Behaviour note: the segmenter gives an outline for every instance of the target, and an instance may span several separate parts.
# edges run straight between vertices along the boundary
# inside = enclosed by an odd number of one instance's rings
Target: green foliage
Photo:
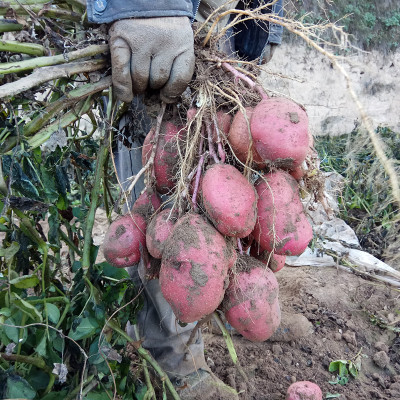
[[[8,374],[0,373],[0,385],[4,387],[2,392],[0,388],[0,394],[3,393],[2,398],[13,399],[22,398],[31,400],[35,398],[36,392],[30,384],[24,379],[16,375],[12,374]]]
[[[333,2],[326,0],[322,2],[306,2],[298,1],[294,3],[297,13],[297,17],[307,23],[316,24],[328,19],[333,22],[337,22],[338,25],[343,26],[344,30],[353,36],[352,42],[366,50],[370,50],[376,47],[382,48],[385,50],[395,50],[398,45],[400,34],[400,8],[398,2],[382,2],[358,0],[338,0]]]
[[[321,137],[316,142],[316,148],[321,159],[321,170],[328,172],[333,171],[337,172],[345,178],[345,183],[339,197],[340,217],[346,221],[356,232],[360,240],[361,245],[374,255],[380,258],[384,258],[385,250],[397,235],[397,226],[394,220],[399,210],[392,201],[389,179],[369,145],[363,145],[359,132],[354,131],[349,135],[334,137]],[[384,143],[387,155],[396,162],[400,161],[400,134],[393,131],[386,127],[379,127],[377,131]]]
[[[360,356],[354,362],[350,360],[336,360],[331,362],[329,366],[329,372],[336,372],[336,380],[328,382],[334,385],[334,384],[345,385],[349,382],[350,377],[357,378],[361,365],[360,360]]]
[[[393,325],[387,323],[383,318],[372,313],[369,313],[369,319],[372,324],[378,326],[379,328],[394,332],[398,334],[400,334],[400,328]],[[400,316],[400,311],[396,309],[396,313]]]
[[[128,108],[128,104],[116,102],[112,95],[109,58],[107,54],[107,39],[103,27],[87,22],[85,1],[58,0],[48,8],[46,0],[29,0],[25,5],[13,0],[5,9],[18,20],[18,24],[8,24],[7,31],[19,31],[15,39],[30,43],[9,43],[6,51],[0,52],[0,61],[4,63],[16,61],[25,65],[17,74],[5,66],[0,78],[2,93],[0,107],[0,398],[57,399],[115,399],[132,400],[152,397],[153,388],[146,372],[144,379],[147,385],[137,384],[142,370],[138,365],[131,369],[131,352],[136,352],[156,371],[174,398],[178,397],[169,379],[150,355],[138,342],[130,345],[128,355],[127,344],[133,340],[124,332],[127,321],[134,322],[140,304],[135,287],[125,270],[117,270],[104,262],[95,261],[99,247],[93,244],[92,233],[96,211],[101,206],[110,220],[112,208],[118,211],[120,195],[109,152],[121,116]],[[68,70],[73,66],[76,73],[56,80],[49,69],[37,65],[54,66],[62,61]],[[46,56],[35,61],[33,50],[39,47]],[[83,58],[72,64],[75,49]],[[26,54],[20,54],[22,47],[29,50]]]
[[[10,148],[4,141],[0,150],[0,176],[7,186],[0,191],[0,229],[1,233],[0,262],[0,398],[53,399],[75,399],[82,386],[83,399],[94,400],[109,399],[114,390],[125,400],[134,399],[136,378],[130,371],[130,360],[125,353],[127,339],[123,333],[128,320],[134,323],[137,310],[140,306],[139,300],[115,314],[121,306],[136,298],[137,292],[127,272],[113,267],[106,262],[95,263],[98,247],[92,243],[91,228],[87,235],[87,226],[92,226],[96,207],[114,203],[112,185],[108,171],[112,166],[107,156],[109,131],[100,129],[100,138],[95,140],[88,135],[80,139],[79,125],[69,127],[69,133],[76,138],[63,147],[57,146],[51,151],[39,148],[31,149],[12,121],[19,121],[19,129],[23,128],[25,117],[34,118],[41,110],[26,104],[17,111],[14,103],[13,107],[4,105],[1,111],[0,132],[4,137],[17,139]],[[94,104],[102,114],[103,101]],[[139,389],[147,393],[146,385]]]
[[[400,12],[397,12],[392,15],[388,17],[386,17],[383,21],[384,25],[388,28],[393,27],[399,27],[400,25]]]

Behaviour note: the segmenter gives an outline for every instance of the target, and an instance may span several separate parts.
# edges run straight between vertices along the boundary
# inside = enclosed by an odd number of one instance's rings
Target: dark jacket
[[[186,16],[194,20],[199,6],[200,0],[87,0],[87,9],[89,21],[96,23],[109,23],[119,19],[134,18],[161,17],[176,16]],[[281,42],[283,28],[279,25],[265,22],[245,21],[234,26],[235,38],[235,48],[240,57],[250,60],[254,60],[262,55],[266,44],[273,43],[280,44]],[[240,1],[237,8],[249,8],[254,9],[266,1],[264,0],[247,0],[245,1]],[[282,0],[278,0],[274,5],[263,11],[265,13],[272,12],[278,15],[282,16],[283,12],[282,5]],[[247,7],[243,6],[247,3]]]
[[[238,53],[239,57],[248,60],[254,60],[262,55],[266,44],[271,43],[276,44],[280,44],[282,39],[283,27],[277,24],[252,20],[247,20],[249,21],[240,22],[234,25],[233,32],[234,30],[235,49]],[[263,14],[272,13],[276,15],[283,16],[282,0],[276,1],[276,3],[262,11]],[[251,0],[250,2],[246,0],[247,7],[245,7],[243,0],[239,2],[236,8],[239,9],[243,9],[247,8],[254,9],[260,6],[265,1],[261,0]]]

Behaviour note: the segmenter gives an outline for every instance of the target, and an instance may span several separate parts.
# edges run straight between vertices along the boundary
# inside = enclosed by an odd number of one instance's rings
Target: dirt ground
[[[249,380],[247,384],[237,370],[230,357],[224,340],[217,327],[207,326],[203,331],[205,341],[206,359],[212,371],[225,382],[239,391],[241,400],[284,400],[287,388],[295,381],[309,380],[318,384],[321,388],[325,399],[327,394],[340,394],[339,400],[400,399],[400,335],[389,328],[400,328],[400,290],[375,282],[369,281],[348,272],[330,267],[285,267],[277,273],[280,291],[279,295],[282,314],[300,314],[303,319],[289,329],[285,323],[270,340],[262,343],[253,343],[233,333],[233,340],[241,365]],[[335,381],[336,375],[328,371],[329,363],[336,360],[353,360],[359,353],[361,357],[361,369],[358,378],[350,378],[346,385],[332,385],[328,381]],[[94,232],[94,243],[101,244],[108,225],[104,213],[100,211],[96,216],[96,226]],[[307,334],[299,339],[295,337],[305,330]],[[98,259],[102,259],[101,247]]]
[[[300,313],[308,319],[311,332],[302,338],[292,339],[290,332],[281,332],[265,343],[253,343],[233,334],[233,341],[241,364],[250,381],[246,384],[234,365],[228,353],[223,337],[213,328],[204,334],[206,343],[206,358],[213,372],[226,382],[242,392],[241,399],[254,399],[283,400],[288,386],[295,381],[309,380],[318,384],[321,388],[326,399],[327,393],[340,394],[339,400],[400,399],[400,336],[389,329],[379,327],[376,321],[386,322],[392,327],[399,326],[400,292],[334,268],[319,268],[303,267],[291,268],[287,266],[277,273],[280,286],[280,302],[284,313]],[[345,386],[329,384],[336,379],[334,374],[328,371],[330,362],[339,359],[348,360],[352,359],[361,353],[361,368],[359,376],[355,379],[351,378]]]

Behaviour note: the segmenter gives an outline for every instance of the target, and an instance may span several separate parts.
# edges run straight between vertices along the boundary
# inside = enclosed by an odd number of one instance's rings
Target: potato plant
[[[289,173],[304,164],[306,170],[306,159],[312,152],[306,111],[289,99],[270,98],[256,82],[226,63],[221,63],[227,79],[234,77],[246,83],[240,89],[244,99],[228,106],[194,79],[191,105],[208,95],[208,102],[182,111],[162,104],[155,124],[148,133],[144,142],[142,157],[143,166],[134,179],[145,173],[146,188],[144,193],[157,191],[167,197],[159,209],[155,208],[150,224],[139,224],[135,208],[112,224],[105,240],[105,257],[117,268],[139,258],[145,234],[150,260],[154,257],[160,259],[159,270],[150,272],[153,278],[159,277],[162,293],[181,323],[202,322],[218,309],[223,310],[228,321],[246,338],[256,341],[267,340],[278,327],[280,320],[277,283],[272,271],[277,272],[283,267],[286,255],[299,255],[305,250],[313,234],[302,205],[298,181]],[[204,66],[204,61],[200,59],[197,65],[197,74]],[[254,154],[261,160],[253,163]],[[253,253],[264,262],[253,258]],[[258,289],[253,286],[262,283]],[[254,292],[258,298],[251,298]]]
[[[88,398],[108,398],[105,393],[114,391],[113,383],[107,378],[112,370],[117,386],[117,391],[133,399],[135,388],[133,376],[129,374],[130,358],[123,352],[128,340],[116,332],[130,320],[134,320],[137,304],[120,312],[112,321],[115,330],[107,326],[106,322],[115,310],[136,296],[136,291],[126,270],[116,269],[106,262],[95,263],[98,247],[93,244],[91,234],[93,223],[92,211],[99,205],[104,206],[106,196],[109,203],[113,203],[113,182],[108,178],[111,168],[105,145],[89,138],[73,143],[68,147],[51,151],[19,146],[11,154],[1,156],[3,177],[9,189],[1,195],[1,230],[2,245],[0,249],[0,393],[2,398],[51,399],[74,399],[81,392]],[[100,186],[100,175],[104,178]]]

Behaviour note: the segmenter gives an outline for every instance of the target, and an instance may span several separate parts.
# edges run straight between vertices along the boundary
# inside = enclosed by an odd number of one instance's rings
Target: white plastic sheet
[[[371,278],[375,279],[400,287],[400,272],[368,253],[361,250],[360,244],[356,235],[352,228],[339,218],[335,217],[329,217],[321,204],[311,203],[311,199],[305,199],[304,205],[310,220],[313,226],[314,235],[317,239],[313,244],[313,249],[307,248],[305,252],[298,257],[286,257],[286,264],[293,267],[302,266],[327,267],[337,266],[350,271],[354,271]],[[328,204],[334,211],[337,211],[337,205],[336,196],[340,189],[343,179],[340,175],[333,173],[325,174],[326,181],[325,184],[326,196]]]

